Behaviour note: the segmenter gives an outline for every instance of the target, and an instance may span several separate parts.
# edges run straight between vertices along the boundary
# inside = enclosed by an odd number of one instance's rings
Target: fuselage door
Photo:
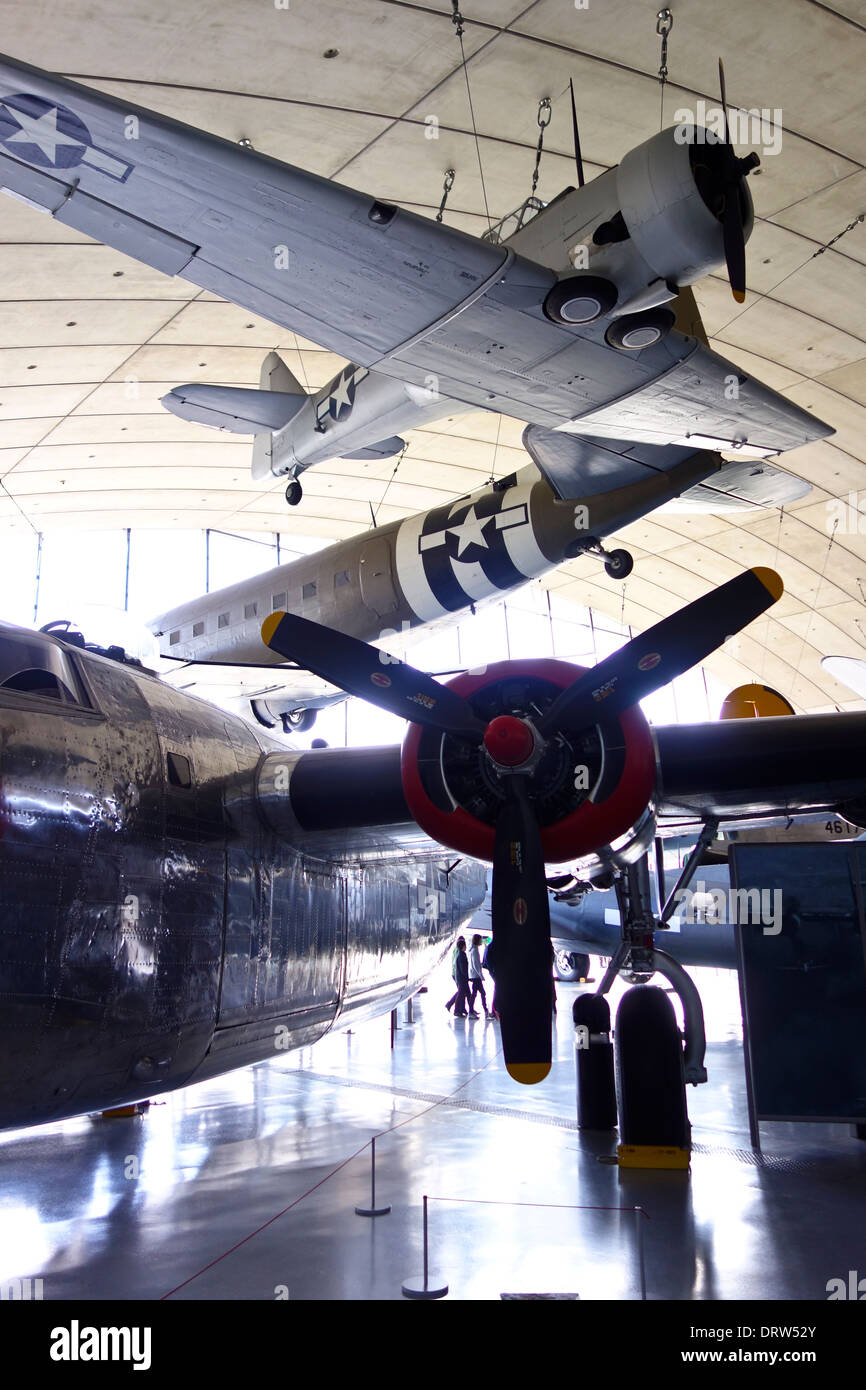
[[[359,567],[361,596],[365,605],[378,616],[383,617],[396,611],[398,607],[398,598],[394,586],[391,564],[391,556],[389,542],[383,537],[373,537],[363,545],[360,555]]]

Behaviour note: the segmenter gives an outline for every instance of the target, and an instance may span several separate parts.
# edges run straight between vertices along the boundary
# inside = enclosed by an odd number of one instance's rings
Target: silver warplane
[[[715,512],[785,504],[809,491],[809,484],[763,462],[725,462],[720,454],[705,450],[683,451],[663,469],[655,461],[673,452],[666,447],[635,445],[627,467],[609,455],[604,441],[597,442],[593,466],[579,476],[565,501],[534,463],[450,503],[377,528],[257,576],[182,604],[148,622],[164,656],[195,664],[180,666],[172,681],[249,714],[266,726],[309,731],[319,708],[341,698],[334,688],[305,671],[260,669],[282,659],[261,644],[260,625],[270,612],[286,610],[351,636],[402,649],[418,637],[453,623],[470,610],[497,600],[567,560],[587,552],[604,562],[608,575],[623,580],[632,570],[632,558],[625,549],[604,550],[603,539],[662,505]],[[273,352],[265,361],[262,376],[275,375],[284,364]]]
[[[164,403],[184,418],[259,436],[253,466],[256,477],[285,476],[289,503],[300,501],[303,469],[336,457],[388,457],[403,448],[400,432],[444,416],[480,408],[525,420],[524,443],[559,499],[584,496],[588,483],[620,488],[651,470],[665,473],[700,450],[730,450],[766,458],[833,432],[828,427],[709,349],[691,321],[689,286],[725,264],[736,299],[745,298],[745,245],[754,218],[747,180],[759,157],[737,158],[729,139],[692,125],[665,129],[626,154],[621,163],[588,184],[567,189],[529,221],[523,208],[510,237],[508,219],[480,239],[118,99],[7,58],[0,60],[0,183],[5,191],[169,275],[178,275],[348,358],[348,364],[324,390],[308,397],[284,366],[270,365],[260,390],[190,384],[177,387]]]

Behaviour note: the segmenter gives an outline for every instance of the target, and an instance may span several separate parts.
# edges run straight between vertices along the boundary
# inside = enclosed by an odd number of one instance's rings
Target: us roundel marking
[[[528,914],[527,904],[525,899],[521,897],[515,901],[513,911],[514,920],[519,925],[525,924]]]
[[[13,95],[0,102],[0,143],[9,155],[42,168],[67,169],[84,164],[119,181],[124,181],[132,170],[133,166],[94,145],[89,130],[81,119],[69,108],[26,93]]]
[[[661,662],[661,655],[658,653],[651,653],[642,657],[637,664],[640,671],[647,671],[656,667]]]
[[[391,678],[383,673],[374,672],[370,677],[371,683],[372,683],[381,688],[386,688],[390,687],[392,683]]]

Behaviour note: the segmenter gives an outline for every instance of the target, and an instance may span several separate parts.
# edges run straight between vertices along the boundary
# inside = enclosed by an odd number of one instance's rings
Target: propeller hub
[[[484,747],[491,758],[499,767],[514,768],[522,766],[530,759],[535,748],[535,740],[532,730],[526,722],[514,715],[502,715],[495,718],[488,724],[483,737]]]

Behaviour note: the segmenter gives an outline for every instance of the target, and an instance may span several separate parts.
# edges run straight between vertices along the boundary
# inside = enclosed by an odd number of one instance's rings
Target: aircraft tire
[[[613,1130],[617,1123],[616,1094],[614,1076],[613,1049],[610,1040],[610,1010],[606,997],[595,994],[581,993],[574,1001],[572,1012],[576,1033],[576,1049],[578,1124],[581,1129]],[[577,1044],[577,1029],[586,1029],[583,1035],[583,1045]]]
[[[682,1042],[673,1007],[664,991],[656,986],[640,985],[629,989],[621,1000],[617,1014],[615,1034],[616,1085],[621,1144],[628,1145],[688,1148],[690,1131],[686,1105]]]
[[[306,733],[314,726],[317,714],[316,709],[307,709],[281,715],[284,733]]]
[[[609,553],[604,566],[606,572],[612,579],[624,580],[632,572],[634,564],[633,558],[629,552],[623,549],[618,549]]]
[[[556,950],[554,962],[556,977],[560,982],[573,982],[588,978],[590,967],[590,956],[583,953],[575,953],[562,950]]]
[[[568,326],[573,326],[594,321],[610,311],[615,305],[618,295],[617,286],[604,278],[588,274],[564,277],[550,290],[543,304],[543,311],[552,321]]]
[[[285,492],[285,497],[286,501],[289,506],[297,506],[300,502],[303,495],[301,483],[296,479],[292,479],[287,486]]]
[[[653,346],[666,336],[675,323],[675,316],[671,310],[663,307],[657,307],[638,313],[624,315],[611,323],[605,334],[605,340],[611,346],[623,351],[638,351],[644,348]]]

